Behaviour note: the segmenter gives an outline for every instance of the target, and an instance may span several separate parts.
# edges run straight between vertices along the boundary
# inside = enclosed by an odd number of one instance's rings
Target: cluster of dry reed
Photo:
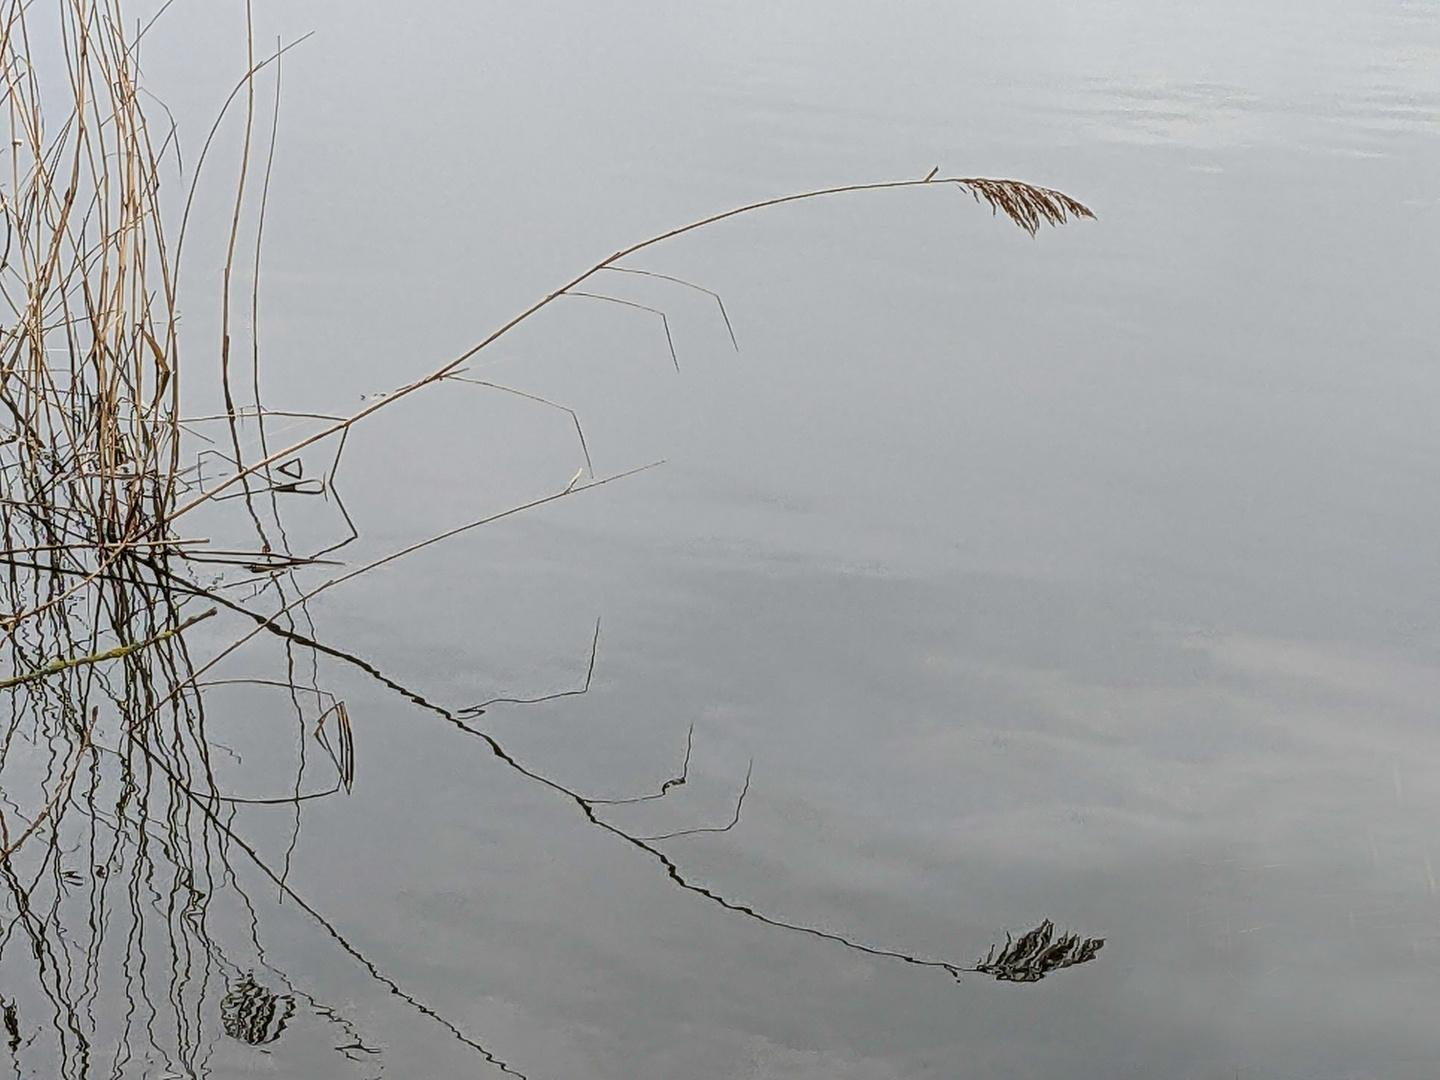
[[[300,782],[292,799],[249,799],[219,790],[205,726],[205,674],[260,633],[278,638],[290,658],[283,678],[251,681],[287,689],[302,728],[322,740],[337,777],[320,795],[349,789],[355,770],[348,714],[318,686],[295,683],[295,650],[351,663],[491,747],[505,765],[571,799],[594,826],[653,855],[673,882],[752,919],[953,974],[978,970],[863,945],[842,936],[775,920],[689,881],[656,844],[694,829],[653,837],[632,836],[599,815],[607,800],[586,798],[515,760],[471,721],[480,711],[436,707],[358,658],[318,641],[303,614],[308,599],[395,558],[515,512],[608,482],[592,475],[499,515],[478,519],[317,583],[296,578],[324,552],[295,553],[286,548],[276,495],[299,492],[300,453],[328,439],[336,454],[353,426],[405,396],[464,377],[466,362],[564,296],[611,298],[603,287],[606,272],[651,273],[625,260],[681,234],[769,207],[838,194],[931,185],[957,187],[1029,231],[1091,213],[1061,192],[1010,180],[940,177],[851,185],[761,201],[676,228],[617,251],[542,298],[464,353],[346,417],[317,417],[305,437],[272,447],[259,392],[258,346],[248,338],[248,387],[239,392],[231,314],[242,273],[242,208],[266,197],[272,154],[257,153],[256,78],[279,54],[256,60],[251,34],[248,68],[221,112],[244,103],[243,145],[226,241],[218,340],[190,357],[223,392],[222,449],[197,447],[185,414],[177,301],[182,243],[198,177],[181,173],[174,124],[153,125],[137,66],[143,29],[127,31],[121,0],[0,0],[0,71],[10,135],[0,191],[0,630],[4,634],[0,687],[8,714],[0,741],[0,875],[9,897],[0,936],[0,969],[9,970],[7,946],[20,934],[38,959],[26,998],[51,1002],[62,1074],[84,1075],[104,1016],[117,1017],[115,1075],[130,1052],[131,1011],[97,1008],[102,970],[126,970],[121,1001],[150,1000],[132,953],[160,949],[159,971],[186,973],[154,996],[172,1004],[163,1024],[154,1005],[144,1027],[149,1045],[192,1073],[205,1054],[204,1013],[212,982],[191,972],[197,960],[233,987],[227,1000],[276,1005],[216,944],[205,923],[209,899],[222,887],[238,888],[227,853],[241,850],[271,883],[310,912],[365,969],[505,1071],[514,1071],[390,981],[299,898],[236,832],[237,805],[285,802],[299,815]],[[229,498],[244,499],[250,533],[226,546],[185,536],[198,508]],[[192,657],[186,631],[218,610],[242,627],[202,661]],[[192,568],[199,560],[242,568],[252,586],[244,603],[219,584],[200,585]],[[132,928],[102,941],[113,890],[124,900]],[[253,317],[260,225],[255,226],[249,297]],[[219,456],[224,474],[202,484],[202,464]],[[349,1031],[348,1022],[309,998],[316,1011]],[[15,1000],[2,1000],[7,1029],[17,1016]],[[228,1020],[226,1030],[269,1030]]]
[[[133,1057],[163,1060],[195,1076],[213,1043],[206,1014],[218,986],[243,976],[210,934],[207,910],[228,872],[223,852],[229,837],[214,777],[203,702],[185,632],[217,610],[185,582],[176,564],[184,545],[176,529],[176,506],[197,489],[195,464],[185,462],[177,301],[179,237],[164,209],[166,159],[178,150],[173,125],[152,126],[138,72],[139,31],[129,31],[119,0],[66,0],[44,5],[7,0],[0,4],[0,70],[9,134],[0,184],[0,619],[4,657],[0,685],[6,717],[0,740],[0,982],[11,1053],[27,1052],[50,1075],[128,1074]]]
[[[154,575],[130,573],[136,554],[163,554],[170,509],[175,503],[180,460],[179,389],[173,270],[159,211],[159,155],[140,103],[132,55],[118,27],[117,5],[73,5],[60,24],[60,50],[68,64],[62,104],[58,73],[38,70],[32,59],[30,5],[6,3],[0,25],[0,59],[10,131],[6,182],[0,196],[5,237],[0,264],[0,439],[3,485],[0,518],[7,558],[6,609],[0,616],[17,676],[52,660],[59,641],[83,654],[109,631],[124,647],[177,624],[177,612],[142,588]]]

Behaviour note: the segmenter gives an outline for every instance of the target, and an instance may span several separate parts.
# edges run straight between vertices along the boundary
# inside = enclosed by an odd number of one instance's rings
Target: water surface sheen
[[[677,886],[656,861],[589,823],[573,803],[498,762],[484,743],[342,666],[331,675],[357,726],[355,793],[308,809],[289,881],[388,973],[530,1077],[796,1080],[1434,1077],[1440,992],[1440,814],[1439,425],[1440,7],[1426,1],[731,3],[290,4],[256,9],[263,33],[318,33],[290,56],[263,297],[269,398],[343,410],[439,363],[610,250],[708,212],[809,186],[944,173],[1015,176],[1067,190],[1100,218],[1030,238],[953,190],[847,196],[745,218],[652,251],[634,265],[696,281],[724,296],[738,353],[710,297],[651,279],[615,283],[617,294],[668,312],[680,374],[653,315],[574,299],[495,347],[483,375],[575,408],[601,475],[665,458],[663,467],[429,549],[326,595],[312,614],[329,639],[446,706],[564,689],[584,679],[595,618],[603,623],[590,692],[534,706],[494,706],[476,721],[520,761],[600,799],[645,794],[678,769],[693,724],[689,781],[653,802],[611,807],[610,818],[643,835],[724,824],[754,763],[738,826],[661,842],[686,877],[753,909],[878,948],[965,964],[1042,919],[1108,941],[1096,961],[1028,986],[949,976],[758,922]],[[457,385],[401,405],[355,435],[343,484],[363,539],[345,557],[372,555],[563,485],[581,462],[567,417],[520,400]],[[491,1067],[385,991],[284,904],[271,914],[275,962],[326,1000],[347,1002],[384,1048],[385,1075],[491,1075]],[[175,10],[150,46],[152,72],[190,109],[232,46],[201,12]],[[236,1044],[214,1060],[218,1076],[264,1067],[350,1075],[300,1019],[267,1056]],[[178,60],[162,47],[189,34],[205,46]]]

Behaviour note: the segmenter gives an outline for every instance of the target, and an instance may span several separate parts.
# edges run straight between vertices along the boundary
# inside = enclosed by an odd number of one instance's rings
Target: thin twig
[[[661,310],[641,303],[592,292],[571,290],[564,294],[571,297],[589,298],[613,303],[653,313],[660,318],[675,369],[678,373],[680,369],[667,315]]]
[[[636,268],[609,266],[604,269],[612,272],[649,277],[667,281],[704,293],[715,299],[735,351],[739,351],[733,327],[721,295],[717,292],[687,280],[674,276]]]
[[[212,608],[143,641],[86,656],[57,660],[37,670],[0,680],[0,689],[7,689],[54,675],[71,668],[99,663],[124,657],[174,637],[196,624],[217,614],[217,609]]]
[[[681,837],[702,834],[712,834],[729,832],[738,826],[744,801],[749,790],[753,771],[753,759],[750,760],[742,787],[738,795],[731,820],[725,826],[694,827],[662,834],[637,837],[648,842],[654,842]]]

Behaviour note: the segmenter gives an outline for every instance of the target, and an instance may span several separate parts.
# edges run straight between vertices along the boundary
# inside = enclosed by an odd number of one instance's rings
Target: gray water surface
[[[427,548],[320,597],[311,612],[323,637],[447,708],[580,686],[601,619],[593,682],[585,695],[490,709],[476,721],[524,765],[602,799],[644,794],[677,771],[693,724],[689,781],[654,802],[611,808],[611,819],[643,835],[725,824],[752,769],[738,826],[662,842],[687,878],[755,911],[881,949],[966,964],[1042,919],[1107,941],[1096,961],[1028,986],[964,979],[759,922],[678,887],[657,862],[588,822],[573,803],[500,763],[485,745],[342,663],[323,674],[356,723],[356,789],[307,807],[288,882],[390,977],[528,1077],[843,1080],[906,1078],[1417,1078],[1437,1075],[1440,990],[1440,610],[1440,364],[1440,8],[1429,2],[754,3],[346,3],[258,5],[259,37],[316,35],[288,56],[262,295],[267,400],[337,412],[434,368],[617,247],[720,209],[811,187],[941,173],[1019,177],[1068,191],[1099,217],[1031,238],[953,189],[848,195],[740,218],[649,251],[633,265],[694,281],[723,295],[738,352],[709,296],[650,278],[616,282],[615,294],[668,312],[680,374],[653,315],[604,303],[565,301],[493,347],[473,373],[573,407],[601,477],[663,459],[658,468]],[[413,397],[354,432],[338,484],[362,537],[343,554],[350,565],[564,486],[582,462],[568,416],[521,399],[458,383]],[[497,1069],[378,983],[294,908],[271,898],[261,914],[272,962],[318,998],[342,1005],[382,1054],[352,1065],[305,1009],[272,1046],[218,1045],[212,1075],[495,1076]],[[152,81],[183,118],[205,116],[234,74],[238,17],[178,4],[146,41]],[[264,693],[238,690],[210,705],[217,738],[264,724]],[[284,853],[290,812],[255,809],[244,818],[267,852]],[[337,523],[306,504],[295,527],[322,536]],[[239,674],[267,662],[260,643],[229,661]]]

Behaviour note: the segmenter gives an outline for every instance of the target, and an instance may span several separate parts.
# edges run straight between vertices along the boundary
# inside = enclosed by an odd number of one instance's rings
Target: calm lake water
[[[652,793],[679,770],[693,726],[688,782],[649,802],[602,807],[605,819],[643,836],[726,825],[750,773],[737,827],[656,842],[688,880],[764,915],[881,949],[965,965],[1042,920],[1107,942],[1095,961],[1026,986],[944,974],[728,911],[431,712],[339,661],[318,672],[355,723],[356,787],[306,806],[287,881],[378,970],[516,1071],[539,1080],[896,1080],[913,1078],[1418,1080],[1440,1071],[1440,302],[1440,7],[1431,0],[940,3],[258,3],[257,39],[316,34],[285,57],[279,147],[267,221],[261,325],[268,404],[342,413],[437,366],[614,249],[720,209],[816,186],[943,174],[1017,177],[1066,190],[1099,216],[1030,237],[953,189],[846,195],[750,215],[652,249],[629,263],[721,294],[738,351],[711,296],[655,278],[613,276],[611,295],[666,311],[680,373],[654,313],[580,298],[563,301],[480,356],[469,373],[574,408],[599,477],[664,459],[664,465],[459,536],[336,587],[310,605],[315,635],[445,709],[582,686],[601,620],[588,693],[490,709],[474,720],[524,766],[602,800]],[[336,483],[361,537],[337,556],[350,566],[565,486],[585,459],[565,413],[471,384],[448,384],[399,403],[353,432]],[[255,1048],[214,1032],[208,1076],[498,1077],[500,1071],[371,973],[240,861],[269,966],[352,1022],[371,1052],[339,1053],[337,1029],[302,1000],[281,1039]],[[145,40],[151,84],[191,129],[206,123],[243,64],[244,11],[178,3]],[[296,735],[278,691],[237,685],[212,692],[211,732],[241,755],[222,778],[250,794],[282,794]],[[245,807],[237,820],[277,865],[291,842],[290,808]],[[299,546],[345,535],[333,505],[298,499],[290,516]],[[226,660],[227,676],[264,674],[279,654],[261,640]],[[219,897],[211,916],[248,941],[248,913]],[[162,1077],[174,1065],[136,1057],[123,1075]],[[241,627],[194,637],[200,656]]]

